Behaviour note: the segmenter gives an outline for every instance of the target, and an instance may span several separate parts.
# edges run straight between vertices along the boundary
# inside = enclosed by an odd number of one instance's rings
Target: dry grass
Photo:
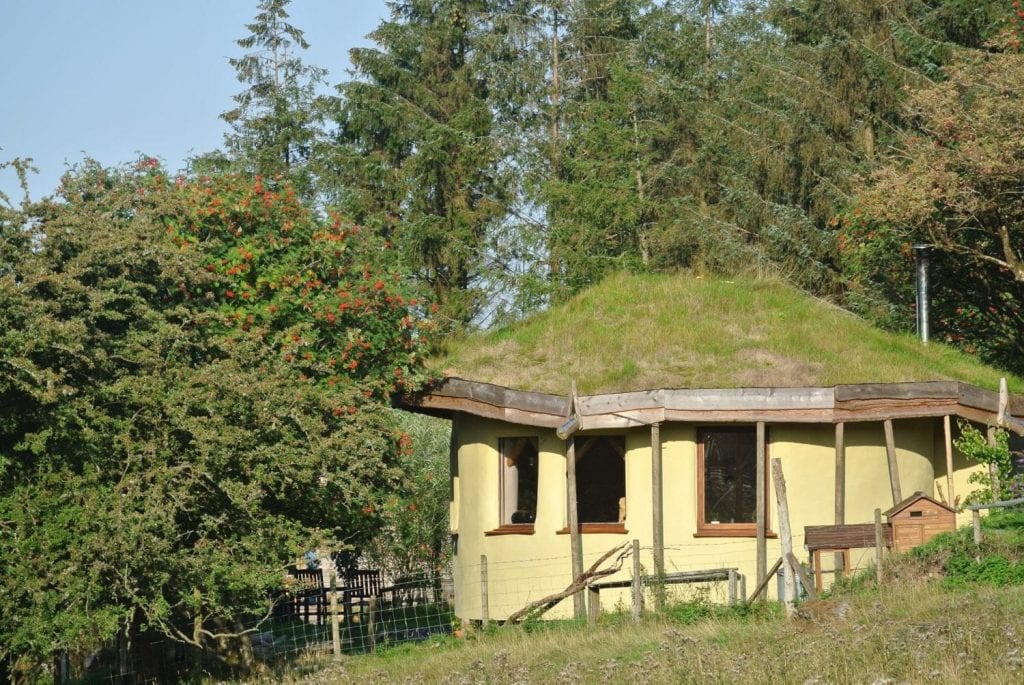
[[[923,346],[911,336],[887,333],[832,305],[810,297],[776,280],[725,279],[705,277],[619,274],[560,305],[512,327],[451,342],[445,356],[434,360],[434,367],[450,375],[522,389],[566,394],[573,379],[584,394],[670,387],[828,386],[849,383],[917,381],[956,379],[994,390],[1001,375],[1007,376],[1012,390],[1024,390],[1024,382],[939,343]]]
[[[574,626],[530,634],[518,629],[503,629],[471,639],[405,647],[373,656],[352,657],[306,678],[314,682],[493,684],[550,683],[566,684],[701,683],[769,684],[774,683],[1017,683],[1024,680],[1020,642],[1024,635],[1024,590],[987,588],[951,593],[920,579],[803,605],[798,619],[722,617],[687,626],[652,618],[637,626],[618,620],[592,630]]]

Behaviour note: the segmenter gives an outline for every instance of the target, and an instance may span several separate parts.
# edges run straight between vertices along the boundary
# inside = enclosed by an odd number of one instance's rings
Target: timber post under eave
[[[578,518],[576,483],[576,466],[574,438],[570,436],[566,441],[567,487],[567,513],[570,538],[572,573],[573,581],[584,573],[581,539]],[[574,609],[574,616],[579,619],[586,616],[585,598],[582,590],[573,595]]]
[[[758,586],[765,580],[767,563],[766,543],[767,517],[767,490],[765,457],[766,453],[765,422],[758,422],[756,426],[756,479],[755,483],[756,493],[756,566],[757,580]]]
[[[837,422],[835,426],[835,506],[834,521],[835,525],[843,525],[845,521],[845,489],[846,471],[844,422]],[[842,552],[836,552],[835,557],[834,568],[837,572],[836,577],[838,578],[838,571],[844,564],[845,558]]]
[[[664,536],[663,513],[663,477],[662,448],[660,436],[660,423],[652,423],[651,428],[652,472],[652,519],[653,555],[655,572],[659,579],[664,578]],[[659,591],[654,594],[658,610],[662,610],[661,601],[664,596],[663,592]]]
[[[893,426],[892,419],[885,419],[883,423],[885,435],[886,448],[888,467],[893,501],[893,505],[900,503],[902,499],[898,463],[895,448]]]
[[[944,434],[945,454],[947,473],[948,506],[956,507],[956,498],[954,489],[953,466],[953,451],[952,442],[951,419],[950,415],[943,416]]]

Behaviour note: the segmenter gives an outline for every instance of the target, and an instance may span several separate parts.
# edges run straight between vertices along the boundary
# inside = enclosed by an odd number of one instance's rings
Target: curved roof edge
[[[958,381],[937,381],[804,387],[663,389],[572,397],[524,391],[449,376],[416,395],[401,398],[397,406],[415,412],[450,417],[458,412],[523,425],[556,428],[574,413],[579,420],[581,430],[639,427],[665,421],[831,423],[953,415],[991,425],[1000,424],[1000,394]],[[1011,418],[1024,416],[1024,395],[1010,395],[1006,414]],[[1013,431],[1024,434],[1020,421],[1003,422]]]

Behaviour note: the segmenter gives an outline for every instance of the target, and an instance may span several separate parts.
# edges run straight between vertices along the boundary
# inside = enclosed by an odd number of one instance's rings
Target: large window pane
[[[754,523],[756,519],[756,431],[752,428],[742,427],[702,428],[699,434],[701,445],[703,481],[703,524],[731,524]]]
[[[577,506],[578,522],[583,523],[621,523],[620,513],[625,494],[625,439],[621,436],[599,436],[575,439],[576,458]]]

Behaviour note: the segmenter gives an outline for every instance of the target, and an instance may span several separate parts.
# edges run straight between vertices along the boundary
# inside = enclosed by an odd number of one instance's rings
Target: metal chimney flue
[[[917,298],[916,315],[917,333],[922,343],[927,344],[929,340],[929,303],[928,280],[928,269],[931,251],[934,246],[927,244],[915,244],[913,247],[916,266],[916,288]]]

